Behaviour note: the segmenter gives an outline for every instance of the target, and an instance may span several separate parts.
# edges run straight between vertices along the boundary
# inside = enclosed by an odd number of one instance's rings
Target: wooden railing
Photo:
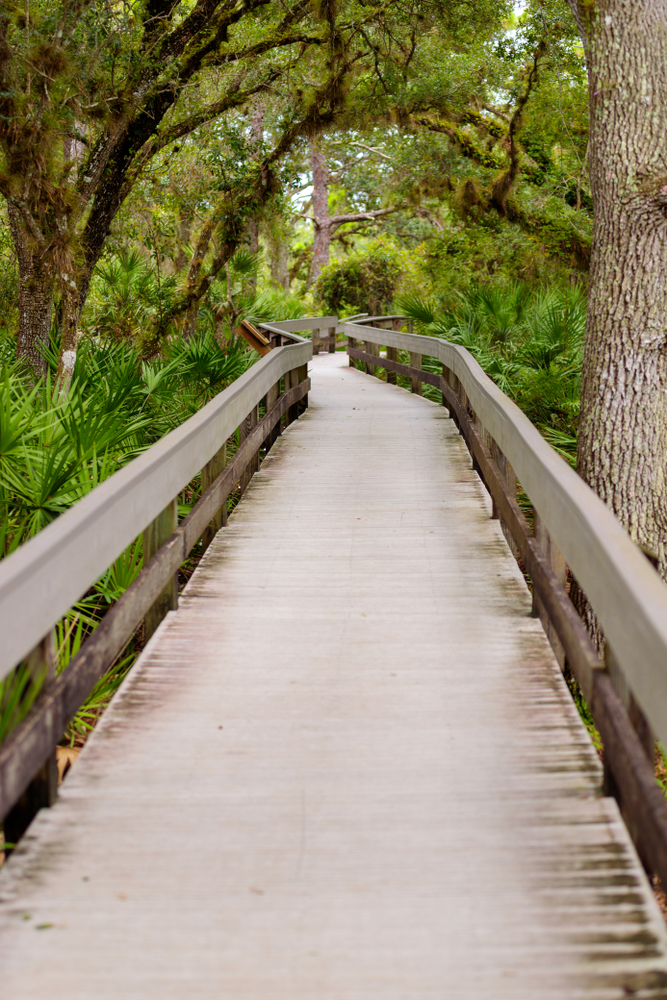
[[[642,861],[667,886],[667,802],[654,774],[655,737],[667,747],[667,586],[609,509],[549,445],[519,408],[487,377],[468,350],[437,338],[385,330],[359,323],[344,323],[351,366],[360,361],[371,376],[382,368],[389,383],[399,375],[409,379],[412,392],[420,393],[423,383],[436,387],[465,441],[474,465],[493,500],[493,516],[499,519],[514,555],[520,559],[532,582],[535,614],[540,617],[560,666],[570,670],[585,697],[603,741],[606,791],[615,794]],[[566,590],[568,566],[596,614],[606,640],[606,663],[602,662]],[[517,478],[534,507],[534,529],[530,526],[517,502]],[[434,358],[443,373],[423,370],[423,357]],[[409,364],[399,360],[398,351],[409,353]]]
[[[336,337],[338,326],[338,317],[334,316],[306,318],[276,322],[270,324],[266,323],[259,324],[261,329],[268,332],[272,340],[282,334],[310,331],[313,354],[318,354],[322,345],[326,345],[330,354],[335,352]]]
[[[284,327],[310,329],[338,322],[336,316],[279,324],[272,336],[275,347],[228,388],[178,428],[119,471],[0,564],[0,681],[17,669],[28,669],[41,689],[30,712],[0,745],[0,817],[7,842],[18,838],[39,808],[52,803],[56,786],[55,749],[73,715],[80,708],[99,679],[110,669],[143,619],[147,639],[168,611],[177,606],[177,571],[201,538],[204,548],[226,520],[228,495],[239,485],[243,491],[259,465],[259,449],[269,449],[284,426],[289,425],[306,405],[310,384],[306,370],[313,345]],[[139,535],[143,535],[144,569],[97,626],[66,670],[56,676],[53,659],[53,627]],[[201,497],[180,525],[177,521],[177,496],[201,472]],[[228,461],[227,440],[239,430],[239,446]],[[259,404],[263,399],[265,415],[259,420]]]

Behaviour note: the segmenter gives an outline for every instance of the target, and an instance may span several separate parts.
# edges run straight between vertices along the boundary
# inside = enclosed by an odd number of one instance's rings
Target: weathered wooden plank
[[[282,438],[192,579],[178,611],[164,622],[64,784],[58,808],[40,816],[0,878],[0,952],[3,993],[15,1000],[50,1000],[125,995],[131,982],[144,1000],[181,1000],[194,989],[201,1000],[224,997],[355,998],[454,997],[464,1000],[598,1000],[665,993],[665,928],[613,801],[600,796],[601,769],[538,622],[530,617],[529,593],[488,509],[463,444],[440,407],[344,368],[344,359],[326,356],[314,361],[317,407]],[[306,585],[308,643],[303,606],[294,595]],[[295,635],[306,652],[295,656]]]

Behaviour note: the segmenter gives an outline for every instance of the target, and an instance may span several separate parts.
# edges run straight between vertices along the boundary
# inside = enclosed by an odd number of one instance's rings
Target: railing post
[[[637,734],[649,761],[653,764],[655,751],[655,738],[650,725],[627,683],[624,675],[609,643],[605,644],[605,665],[614,690],[625,707],[631,722]]]
[[[357,345],[357,340],[348,334],[348,352],[350,348],[356,349]],[[356,367],[354,358],[348,354],[349,363],[349,367],[353,368]]]
[[[422,355],[418,353],[410,352],[410,366],[414,368],[422,368]],[[411,378],[411,392],[417,394],[421,395],[422,391],[422,382],[417,378]]]
[[[512,497],[516,499],[516,491],[517,481],[515,473],[504,454],[495,441],[492,441],[491,454],[505,482]],[[519,551],[512,535],[504,520],[500,518],[501,528],[511,552],[515,559],[519,559]]]
[[[386,356],[388,360],[398,362],[398,349],[393,347],[387,346],[386,351]],[[391,371],[387,368],[386,373],[386,379],[387,383],[395,385],[397,384],[397,376],[395,371]]]
[[[374,355],[377,354],[376,345],[368,341],[364,341],[366,353]],[[366,374],[374,376],[375,374],[375,366],[369,362],[365,362],[365,368]]]
[[[564,557],[553,541],[550,534],[537,510],[534,510],[534,529],[537,542],[555,574],[560,584],[564,587],[566,582],[567,568]],[[535,590],[533,590],[533,614],[540,619],[560,668],[564,670],[565,660],[565,652],[548,614]]]
[[[150,560],[168,540],[178,526],[178,498],[174,498],[145,530],[143,534],[143,562],[145,567]],[[146,641],[151,637],[160,623],[170,610],[175,610],[178,604],[178,577],[176,573],[170,580],[147,613],[144,620],[144,637]]]
[[[336,326],[333,327],[329,327],[328,330],[329,337],[328,352],[332,354],[336,352]]]
[[[394,347],[386,346],[386,356],[388,360],[398,362],[398,349]],[[386,369],[386,379],[387,383],[397,385],[397,377],[396,372]],[[391,325],[393,330],[400,333],[400,319],[394,319]]]
[[[295,368],[288,371],[284,377],[285,391],[295,387],[299,384],[298,369]],[[299,413],[298,404],[294,404],[288,408],[286,415],[286,427],[298,419]]]
[[[34,776],[25,791],[6,815],[3,822],[4,840],[9,844],[16,844],[24,833],[39,810],[53,805],[57,796],[57,775],[56,752],[54,747],[44,764]],[[37,686],[41,692],[46,692],[55,675],[54,636],[51,631],[27,657],[23,665],[30,675],[30,686]],[[11,848],[8,848],[6,853],[10,854]]]
[[[257,426],[259,418],[259,407],[257,405],[250,410],[239,429],[240,444],[248,437],[253,429]],[[257,451],[246,467],[242,474],[240,482],[240,495],[242,496],[245,492],[253,475],[259,469],[259,451]]]
[[[280,395],[280,380],[269,389],[265,398],[265,412],[268,414],[274,407]],[[269,434],[264,443],[264,448],[268,452],[275,442],[277,438],[281,433],[281,421],[279,420]]]
[[[204,467],[201,472],[202,494],[208,489],[222,472],[227,462],[227,441]],[[227,497],[224,503],[202,535],[202,550],[206,551],[218,530],[227,524]]]
[[[320,342],[319,338],[320,330],[319,328],[312,330],[311,335],[313,356],[319,354],[320,346]]]
[[[295,385],[297,386],[308,378],[308,364],[300,365],[296,370],[296,378]],[[299,409],[299,415],[303,415],[308,407],[308,393],[303,398],[297,405]]]

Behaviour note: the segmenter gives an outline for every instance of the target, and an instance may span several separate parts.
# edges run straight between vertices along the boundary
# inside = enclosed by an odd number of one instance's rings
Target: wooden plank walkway
[[[40,814],[0,877],[0,995],[3,1000],[317,1000],[598,1000],[667,998],[667,934],[614,802],[601,796],[601,769],[530,606],[530,598],[457,432],[442,408],[348,368],[341,355],[314,358],[311,408],[280,438],[227,527],[212,544],[177,611],[164,621],[62,787],[59,803]]]

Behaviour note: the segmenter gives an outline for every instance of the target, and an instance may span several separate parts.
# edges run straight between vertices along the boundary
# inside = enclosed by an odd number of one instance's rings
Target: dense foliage
[[[324,5],[261,0],[240,6],[154,0],[132,4],[32,0],[30,7],[7,5],[0,14],[0,192],[7,208],[0,216],[0,500],[2,556],[9,553],[236,378],[252,360],[233,338],[240,319],[269,320],[323,312],[407,312],[423,332],[462,342],[570,460],[576,439],[585,287],[592,228],[585,65],[574,23],[560,0],[531,0],[518,22],[510,2],[447,0],[432,6],[394,0],[379,6],[356,0]],[[141,568],[141,541],[137,539],[57,628],[59,671]],[[311,153],[314,135],[328,167],[325,207],[333,219],[329,265],[312,281],[314,191]],[[19,672],[0,688],[0,738],[29,707],[31,697]],[[69,731],[80,736],[129,664],[141,639],[138,635]],[[183,512],[196,496],[196,483],[180,498]]]

